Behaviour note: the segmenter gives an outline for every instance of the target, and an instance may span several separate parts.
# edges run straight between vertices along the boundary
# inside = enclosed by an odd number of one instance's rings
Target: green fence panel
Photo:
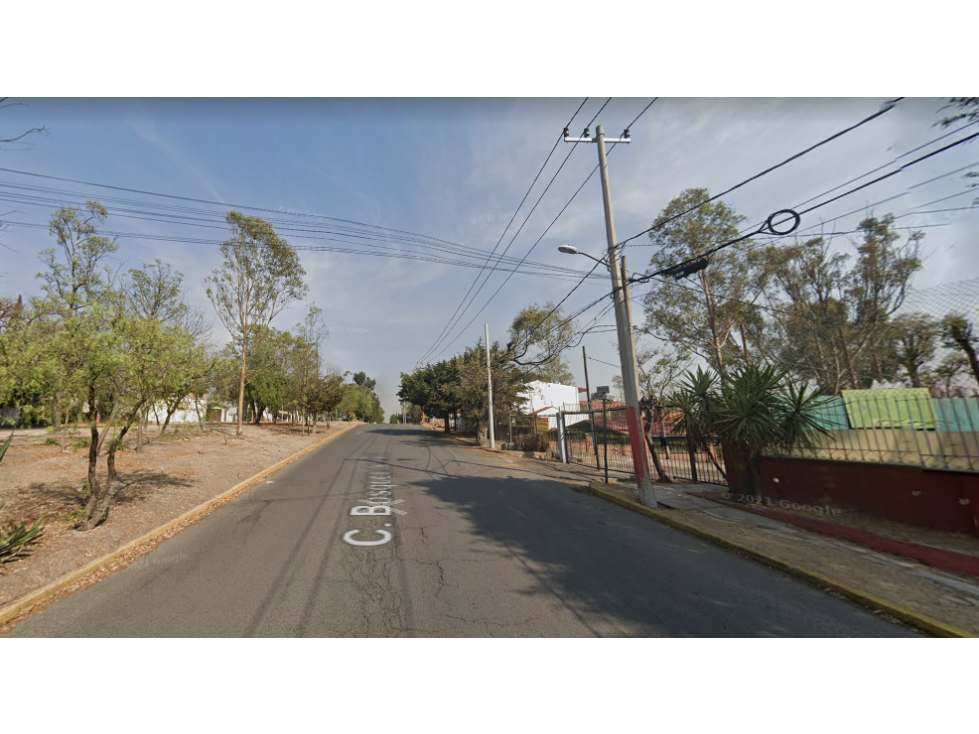
[[[968,398],[939,398],[933,399],[933,403],[937,417],[937,430],[941,432],[974,432],[979,431],[979,401]]]
[[[936,430],[937,421],[931,397],[927,388],[891,388],[889,389],[855,390],[841,390],[842,397],[850,424],[854,428],[898,428]]]

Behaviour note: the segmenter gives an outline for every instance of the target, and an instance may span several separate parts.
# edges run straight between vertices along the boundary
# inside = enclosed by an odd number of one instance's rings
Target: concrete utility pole
[[[615,232],[606,157],[605,138],[602,126],[597,125],[595,139],[588,137],[586,130],[583,138],[570,138],[565,130],[564,141],[569,142],[597,142],[607,235],[609,268],[611,272],[621,366],[634,471],[641,501],[652,508],[657,506],[650,475],[649,461],[643,433],[639,401],[638,370],[635,355],[635,345],[627,294],[627,283],[623,278]],[[613,143],[630,143],[629,131],[625,130],[622,138],[610,139]]]
[[[488,407],[489,433],[490,447],[495,450],[495,437],[493,407],[493,397],[491,369],[490,346],[488,328],[488,323],[484,325],[485,331],[485,340],[487,360],[488,399]]]
[[[596,461],[596,468],[600,468],[600,462],[597,444],[597,438],[595,425],[593,404],[589,378],[587,354],[585,345],[582,345],[585,378],[586,382],[587,398],[593,443],[593,447]]]

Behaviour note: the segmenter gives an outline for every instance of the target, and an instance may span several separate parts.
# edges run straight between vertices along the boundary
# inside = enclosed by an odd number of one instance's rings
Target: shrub
[[[518,450],[530,452],[545,452],[550,450],[550,442],[547,434],[524,434],[515,440],[515,445]]]
[[[42,532],[41,524],[43,518],[38,518],[32,527],[28,529],[25,522],[18,525],[10,523],[0,523],[0,567],[5,563],[26,552],[29,546],[38,539]],[[0,448],[0,463],[12,442],[13,435],[12,433]],[[1,511],[5,503],[0,503]]]

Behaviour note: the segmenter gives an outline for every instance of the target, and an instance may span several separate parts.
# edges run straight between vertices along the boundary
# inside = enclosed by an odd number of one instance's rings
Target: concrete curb
[[[158,541],[171,537],[204,518],[212,511],[236,498],[266,477],[291,464],[361,424],[357,423],[347,427],[300,451],[282,460],[220,494],[108,554],[64,575],[42,588],[0,609],[0,629],[21,617],[25,617],[48,603],[85,577],[127,554],[149,545],[144,552],[151,550]],[[120,570],[138,558],[143,553],[138,553],[114,570]]]
[[[686,523],[662,511],[652,509],[605,491],[603,482],[590,482],[587,491],[591,494],[668,525],[744,555],[822,588],[830,588],[849,599],[872,609],[876,609],[934,636],[948,638],[975,638],[975,635],[906,609],[822,575],[768,555]]]
[[[762,516],[771,518],[815,532],[863,545],[873,549],[912,559],[933,567],[979,578],[979,557],[962,553],[900,540],[855,528],[835,524],[813,518],[800,517],[768,508],[751,505],[742,505],[706,495],[696,494],[696,496],[724,506],[731,507]]]

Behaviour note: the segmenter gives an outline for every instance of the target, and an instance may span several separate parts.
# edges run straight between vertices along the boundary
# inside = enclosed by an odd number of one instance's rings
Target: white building
[[[579,391],[578,387],[546,382],[534,381],[527,384],[525,391],[519,392],[518,396],[524,399],[524,404],[520,411],[526,415],[536,415],[540,417],[547,417],[549,431],[557,428],[557,414],[566,406],[577,406],[579,402]],[[566,424],[587,419],[587,416],[578,416],[570,414],[566,416]]]

